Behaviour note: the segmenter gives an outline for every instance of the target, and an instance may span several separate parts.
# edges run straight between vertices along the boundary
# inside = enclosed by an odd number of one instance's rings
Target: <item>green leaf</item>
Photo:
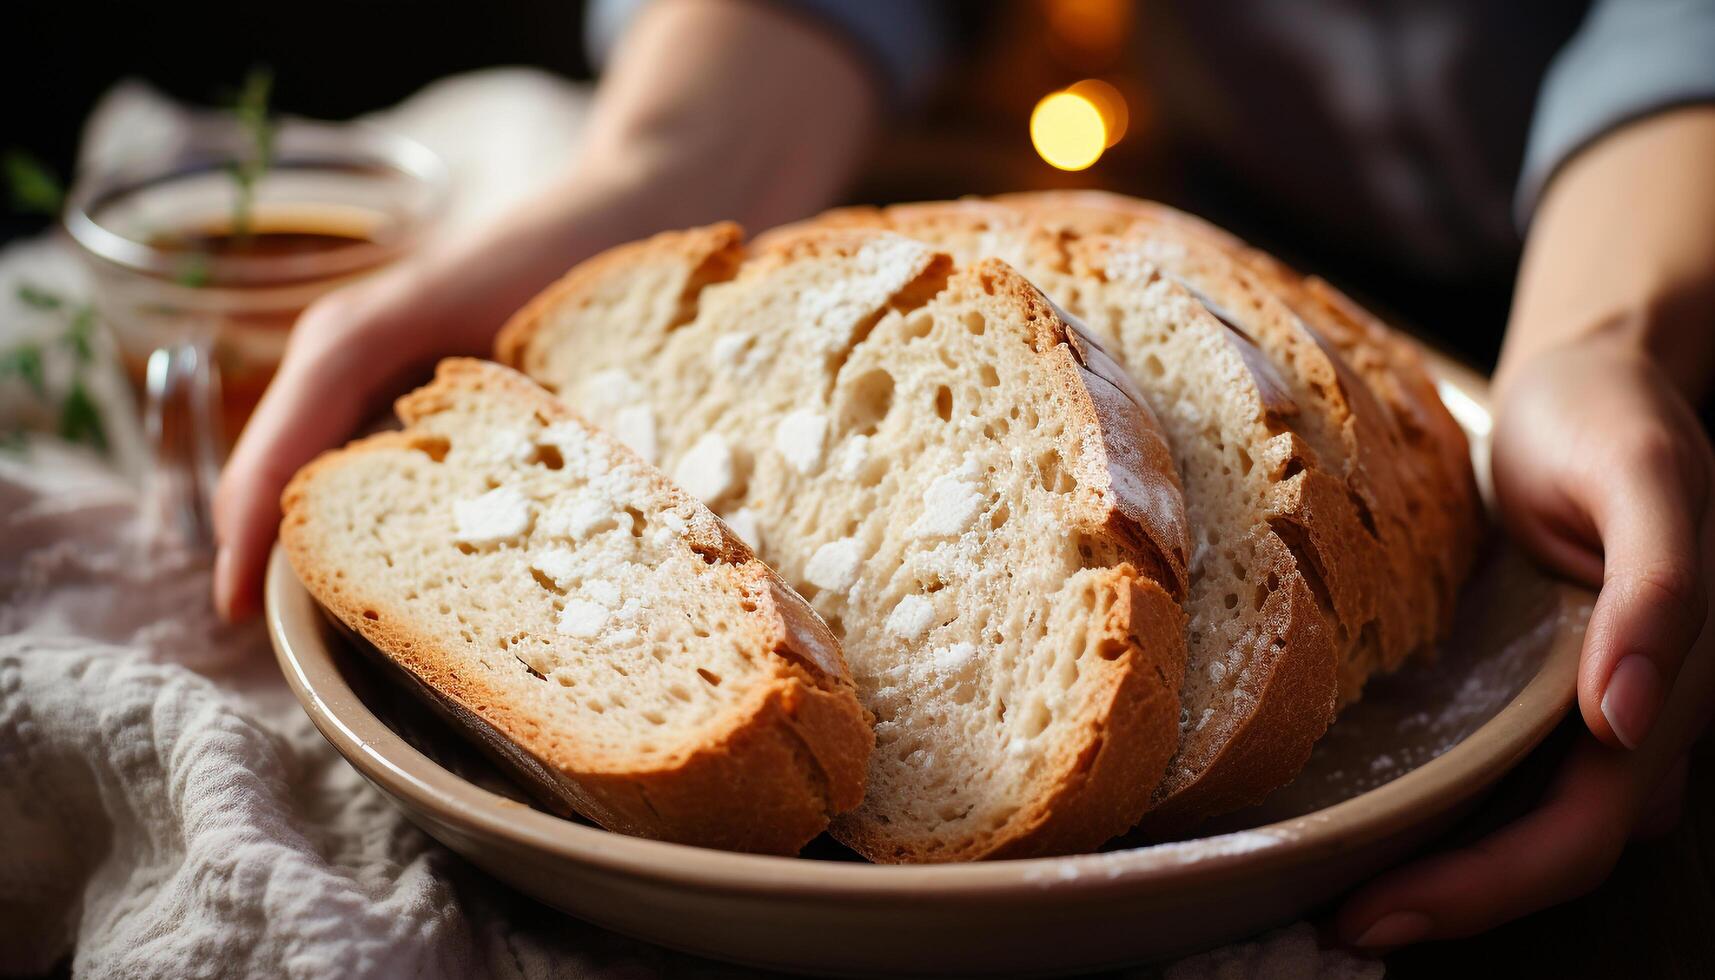
[[[230,165],[230,171],[237,186],[232,223],[234,236],[241,238],[250,236],[256,184],[272,164],[275,134],[275,125],[270,113],[269,101],[273,83],[272,71],[264,66],[255,66],[247,74],[233,109],[237,122],[246,135],[249,144],[244,155]]]
[[[20,149],[10,149],[0,156],[0,171],[3,171],[11,206],[19,212],[52,215],[58,214],[64,202],[64,188],[59,178],[38,159]]]
[[[61,406],[59,428],[61,437],[71,442],[83,442],[105,452],[107,446],[107,440],[99,409],[80,379],[74,381]]]
[[[80,366],[92,363],[95,357],[94,344],[94,334],[96,327],[95,309],[91,306],[85,305],[77,309],[70,320],[63,341],[72,352]]]
[[[20,283],[16,289],[16,295],[19,301],[25,305],[39,310],[57,310],[64,304],[63,298],[48,290],[30,283]]]
[[[250,69],[240,90],[234,109],[240,123],[252,137],[257,157],[265,163],[272,156],[273,130],[269,104],[273,83],[273,73],[268,67],[259,65]]]
[[[23,344],[0,353],[0,378],[14,375],[22,379],[39,396],[46,396],[46,385],[42,348],[36,344]]]
[[[207,285],[211,278],[210,259],[206,253],[189,253],[181,261],[175,281],[180,285],[192,288],[200,288]]]

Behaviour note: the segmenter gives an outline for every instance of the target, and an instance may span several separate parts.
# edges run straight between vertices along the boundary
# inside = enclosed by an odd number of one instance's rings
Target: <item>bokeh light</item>
[[[1086,79],[1066,88],[1066,92],[1083,97],[1092,103],[1101,115],[1106,135],[1105,146],[1112,147],[1125,136],[1129,122],[1128,106],[1120,91],[1114,85],[1099,79]]]
[[[1041,158],[1058,169],[1073,171],[1086,169],[1097,161],[1108,146],[1107,129],[1100,110],[1090,97],[1064,90],[1049,94],[1039,101],[1031,114],[1030,132],[1033,145]]]

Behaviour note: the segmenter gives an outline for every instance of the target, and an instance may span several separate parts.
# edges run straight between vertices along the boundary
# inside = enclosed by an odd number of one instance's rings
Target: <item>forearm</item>
[[[1715,106],[1695,106],[1657,114],[1615,131],[1571,160],[1551,182],[1531,227],[1496,383],[1502,396],[1519,367],[1545,351],[1582,340],[1614,345],[1616,352],[1637,351],[1657,361],[1679,389],[1694,402],[1708,394],[1715,376]]]
[[[754,229],[805,216],[833,202],[860,157],[880,101],[858,58],[829,35],[764,3],[741,0],[657,0],[623,38],[600,84],[578,155],[554,186],[476,237],[427,258],[412,287],[432,294],[440,351],[450,343],[469,350],[483,350],[505,317],[574,263],[604,248],[669,228],[732,218]]]

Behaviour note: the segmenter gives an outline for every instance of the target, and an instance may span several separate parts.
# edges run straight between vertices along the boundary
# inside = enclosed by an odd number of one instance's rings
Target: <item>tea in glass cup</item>
[[[273,132],[267,166],[248,183],[236,176],[254,137],[234,117],[213,114],[193,120],[182,137],[157,150],[78,177],[66,214],[66,227],[92,271],[97,311],[112,330],[127,373],[143,402],[145,426],[157,455],[151,478],[195,537],[207,537],[207,507],[226,445],[242,428],[280,363],[291,328],[311,302],[403,258],[423,241],[443,203],[446,181],[443,166],[431,151],[408,139],[363,125],[283,120]]]

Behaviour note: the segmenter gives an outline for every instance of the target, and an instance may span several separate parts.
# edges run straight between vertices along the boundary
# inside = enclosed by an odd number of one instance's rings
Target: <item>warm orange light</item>
[[[1119,142],[1125,135],[1129,121],[1128,107],[1123,96],[1115,86],[1098,79],[1086,79],[1070,86],[1066,91],[1084,98],[1093,104],[1101,116],[1106,135],[1105,146],[1111,147]]]
[[[1031,115],[1030,130],[1033,145],[1043,159],[1056,168],[1071,171],[1086,169],[1098,160],[1109,143],[1102,113],[1091,99],[1070,91],[1060,91],[1049,94],[1037,103]]]
[[[1062,42],[1055,46],[1061,49],[1070,48],[1077,56],[1076,63],[1086,65],[1109,60],[1116,55],[1130,33],[1134,14],[1134,4],[1128,0],[1047,0],[1045,12],[1051,41]]]

